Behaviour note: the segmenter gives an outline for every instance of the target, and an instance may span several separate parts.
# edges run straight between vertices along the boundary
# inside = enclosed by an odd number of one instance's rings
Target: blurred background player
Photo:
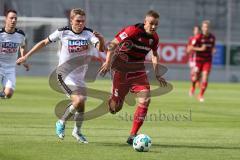
[[[60,47],[58,52],[59,58],[59,67],[65,63],[69,62],[68,65],[77,65],[71,60],[80,56],[85,56],[89,55],[92,47],[96,47],[99,51],[104,52],[104,40],[102,36],[98,32],[94,32],[90,29],[85,27],[86,21],[86,16],[85,12],[81,9],[77,8],[78,9],[72,9],[70,13],[70,26],[68,27],[61,28],[57,30],[51,34],[45,39],[36,44],[24,57],[18,59],[17,63],[23,62],[30,56],[35,52],[52,42],[60,41]],[[65,135],[65,125],[66,121],[74,115],[75,124],[72,132],[72,136],[76,138],[78,142],[89,143],[80,131],[83,121],[83,115],[85,108],[86,94],[84,77],[87,69],[87,65],[79,66],[78,67],[65,77],[61,77],[61,74],[57,75],[62,86],[67,94],[69,94],[72,102],[66,110],[61,119],[56,122],[56,133],[59,138],[63,139]]]
[[[104,76],[109,69],[113,69],[113,82],[112,93],[111,97],[109,101],[109,111],[113,114],[121,110],[125,97],[129,91],[135,93],[138,99],[138,104],[135,111],[133,123],[129,138],[127,139],[127,143],[131,145],[135,136],[137,135],[138,131],[142,125],[146,116],[150,102],[150,87],[144,65],[145,57],[152,49],[152,61],[156,77],[159,81],[161,85],[166,86],[166,82],[159,73],[158,63],[159,59],[157,51],[159,40],[159,38],[156,32],[158,27],[159,19],[159,14],[151,9],[146,15],[143,23],[132,25],[122,29],[115,37],[111,42],[108,48],[106,60],[105,62],[99,70],[100,74]],[[139,70],[130,72],[129,66],[134,65],[139,66]],[[116,66],[115,62],[118,64],[120,61],[125,62]],[[115,59],[113,63],[111,63],[113,55]],[[118,46],[118,55],[116,55],[116,50]]]
[[[189,91],[189,96],[193,96],[194,95],[196,84],[197,86],[199,85],[199,81],[194,79],[198,78],[195,76],[195,72],[196,68],[195,69],[196,63],[196,52],[191,49],[191,46],[194,45],[195,41],[195,36],[196,36],[201,33],[201,30],[199,26],[194,26],[193,29],[193,35],[189,37],[187,47],[187,54],[189,55],[189,59],[190,75],[190,79],[192,83],[191,82],[191,87]]]
[[[201,30],[202,28],[202,33],[195,36],[195,38],[193,46],[191,49],[194,51],[196,51],[196,71],[194,72],[196,77],[195,79],[194,77],[195,82],[201,77],[201,81],[200,92],[198,96],[198,99],[201,103],[202,102],[204,101],[204,97],[203,97],[208,85],[208,79],[211,69],[212,63],[212,59],[213,55],[216,51],[215,46],[215,36],[211,33],[210,32],[210,21],[206,20],[202,22]]]
[[[13,96],[15,88],[16,82],[16,62],[18,55],[19,51],[22,57],[25,53],[26,47],[25,39],[25,35],[23,31],[16,28],[17,22],[17,12],[14,10],[7,10],[5,14],[5,19],[4,23],[5,23],[4,27],[0,29],[0,81],[3,89],[0,93],[0,97],[5,99],[6,98],[10,98]],[[26,64],[23,65],[25,66],[27,71],[29,70],[29,66]]]

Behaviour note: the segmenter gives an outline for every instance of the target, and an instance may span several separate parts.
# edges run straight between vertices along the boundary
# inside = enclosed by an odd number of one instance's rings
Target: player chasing
[[[109,45],[107,53],[106,60],[98,72],[103,76],[111,69],[113,70],[112,77],[113,75],[112,94],[109,100],[109,111],[113,114],[120,111],[123,105],[125,97],[129,91],[135,93],[138,99],[138,104],[135,112],[131,131],[129,136],[126,142],[131,145],[134,139],[143,123],[148,110],[148,107],[150,103],[150,86],[145,69],[144,64],[145,58],[148,53],[152,50],[152,62],[156,77],[162,86],[166,86],[167,85],[166,81],[162,78],[160,74],[158,65],[159,59],[157,51],[159,40],[159,38],[156,32],[158,27],[159,19],[159,14],[151,9],[146,15],[143,23],[132,25],[122,29],[115,37],[111,42],[111,45]],[[134,72],[128,71],[128,67],[132,65],[136,65],[141,69]],[[116,48],[118,48],[119,53],[120,54],[116,55]],[[115,58],[116,58],[112,64],[111,61]],[[121,61],[126,62],[121,64]],[[119,65],[114,64],[115,62]]]
[[[16,85],[16,62],[18,55],[19,51],[22,57],[25,53],[26,47],[25,39],[25,35],[23,31],[16,28],[17,22],[17,12],[14,10],[7,10],[5,14],[5,23],[4,27],[0,29],[0,81],[3,89],[0,92],[0,98],[5,99],[11,98],[13,96]],[[25,63],[23,64],[27,71],[29,70],[29,65]]]
[[[190,50],[192,50],[196,52],[196,65],[194,70],[193,83],[196,83],[200,78],[201,76],[201,81],[200,92],[198,96],[198,100],[201,102],[204,102],[204,94],[207,88],[208,84],[208,79],[211,69],[212,63],[212,59],[213,55],[216,51],[215,46],[215,36],[211,33],[210,32],[210,21],[206,20],[202,22],[202,28],[201,26],[202,32],[202,33],[195,36],[194,42],[192,46],[190,46]],[[195,90],[194,86],[191,90],[192,94],[193,94]]]
[[[90,29],[85,27],[86,21],[86,16],[85,12],[81,9],[77,8],[78,9],[72,9],[70,13],[70,26],[68,27],[61,28],[57,30],[51,34],[45,39],[36,44],[25,56],[17,60],[17,63],[22,63],[34,53],[47,45],[52,42],[60,41],[59,51],[58,49],[59,62],[58,67],[65,63],[69,61],[69,65],[75,65],[71,60],[77,57],[84,56],[82,57],[90,55],[91,48],[96,47],[99,51],[104,52],[104,39],[102,35],[96,32],[94,32]],[[72,132],[72,136],[79,142],[88,143],[87,139],[85,137],[81,132],[81,129],[83,121],[83,116],[85,108],[86,94],[84,77],[88,66],[87,65],[83,65],[78,67],[65,77],[60,74],[58,74],[59,81],[66,94],[69,94],[72,102],[65,111],[62,117],[56,123],[56,133],[59,138],[63,139],[65,135],[65,127],[66,121],[70,119],[73,115],[75,121],[74,128]]]
[[[199,34],[201,33],[201,31],[200,26],[194,26],[193,29],[193,36],[190,36],[188,41],[187,48],[187,53],[189,56],[189,60],[190,74],[191,86],[189,92],[189,96],[193,96],[195,92],[195,87],[199,85],[199,83],[196,79],[195,72],[196,66],[195,68],[196,64],[196,52],[191,49],[191,46],[194,45],[195,41],[195,37]]]

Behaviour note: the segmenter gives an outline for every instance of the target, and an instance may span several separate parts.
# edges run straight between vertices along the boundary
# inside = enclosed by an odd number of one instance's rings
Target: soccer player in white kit
[[[16,61],[18,56],[19,50],[21,54],[22,57],[24,54],[26,49],[25,40],[25,35],[23,31],[16,28],[17,20],[17,12],[14,10],[7,10],[5,14],[5,23],[4,27],[0,29],[0,81],[3,89],[0,93],[0,97],[4,99],[12,97],[15,89],[16,81],[16,73],[15,69],[16,65]],[[24,64],[27,70],[29,69],[27,64]]]
[[[57,30],[51,34],[45,39],[36,44],[25,56],[18,59],[17,62],[18,63],[26,62],[24,61],[35,52],[42,48],[51,42],[60,41],[59,52],[58,50],[59,60],[59,68],[66,63],[69,65],[74,65],[71,60],[77,57],[82,56],[89,55],[91,51],[92,46],[96,47],[100,52],[104,52],[104,39],[102,35],[96,32],[94,32],[90,29],[85,27],[86,19],[85,13],[82,9],[76,8],[78,9],[72,9],[70,13],[70,26],[68,27],[61,28]],[[65,78],[58,74],[58,79],[62,86],[70,96],[72,102],[69,106],[65,111],[62,117],[56,123],[56,133],[59,138],[62,139],[64,138],[65,124],[70,117],[74,116],[75,123],[74,128],[72,132],[72,136],[76,138],[80,142],[85,143],[89,143],[88,142],[81,132],[81,128],[83,120],[81,119],[83,116],[85,106],[86,96],[84,88],[85,85],[84,78],[86,71],[87,65],[82,65],[74,70],[69,74]],[[75,86],[75,88],[82,88],[73,92],[72,93],[71,86]]]

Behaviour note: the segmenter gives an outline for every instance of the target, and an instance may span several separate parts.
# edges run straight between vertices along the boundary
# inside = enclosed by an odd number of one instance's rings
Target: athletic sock
[[[207,88],[208,84],[208,82],[202,82],[201,87],[200,94],[198,94],[202,97],[204,94]]]
[[[195,91],[197,80],[195,80],[193,75],[191,76],[191,80],[192,84],[191,82],[191,88],[190,89],[191,93],[194,93]]]
[[[76,133],[81,133],[81,129],[83,122],[83,117],[84,113],[82,113],[76,112],[74,116],[74,118],[75,122],[73,132]]]
[[[195,91],[195,86],[196,82],[192,82],[191,90],[190,88],[191,93],[194,93]]]
[[[65,112],[62,117],[60,123],[61,121],[64,125],[66,121],[72,117],[72,115],[74,115],[76,111],[75,107],[71,104],[65,111]]]
[[[136,135],[138,131],[142,125],[143,123],[148,110],[148,107],[144,105],[141,104],[140,106],[139,104],[134,114],[134,117],[132,126],[131,133],[129,134],[133,135]]]

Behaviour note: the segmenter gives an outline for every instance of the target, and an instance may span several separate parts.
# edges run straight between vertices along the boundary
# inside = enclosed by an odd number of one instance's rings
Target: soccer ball
[[[150,148],[152,143],[151,138],[147,135],[144,134],[140,134],[134,138],[133,142],[133,146],[134,150],[135,150],[139,152],[148,152]]]

